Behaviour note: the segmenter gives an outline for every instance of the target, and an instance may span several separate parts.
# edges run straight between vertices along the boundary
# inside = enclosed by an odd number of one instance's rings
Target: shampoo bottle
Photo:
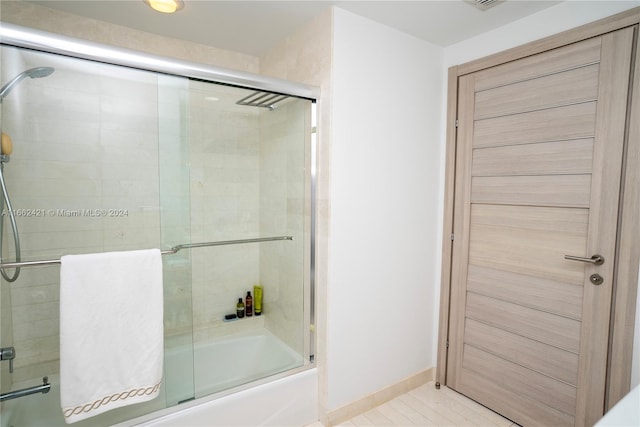
[[[255,285],[254,288],[254,293],[253,304],[254,312],[256,316],[260,316],[262,313],[263,288],[263,287],[259,285]]]
[[[245,300],[245,306],[246,316],[249,317],[253,315],[253,299],[250,291],[248,291]]]
[[[243,318],[245,314],[245,307],[241,297],[238,299],[237,308],[237,317],[239,318]]]

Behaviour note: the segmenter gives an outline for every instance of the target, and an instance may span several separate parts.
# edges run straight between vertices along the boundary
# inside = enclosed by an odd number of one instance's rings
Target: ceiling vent
[[[503,2],[505,0],[466,0],[464,1],[474,6],[482,11],[484,11],[498,4]]]

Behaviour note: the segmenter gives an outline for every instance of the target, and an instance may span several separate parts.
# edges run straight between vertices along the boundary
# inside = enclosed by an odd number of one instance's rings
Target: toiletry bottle
[[[262,313],[263,290],[263,287],[259,285],[255,285],[253,289],[254,289],[254,295],[253,299],[254,299],[253,303],[254,307],[254,312],[256,316],[260,316]]]
[[[245,314],[245,306],[241,298],[238,299],[237,308],[237,317],[239,318],[243,318]]]
[[[245,304],[246,316],[249,317],[253,315],[253,299],[250,291],[247,291],[247,294],[245,300]]]

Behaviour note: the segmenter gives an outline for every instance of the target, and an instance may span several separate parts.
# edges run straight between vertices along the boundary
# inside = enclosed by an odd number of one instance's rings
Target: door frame
[[[628,132],[623,160],[623,171],[619,215],[609,340],[607,375],[605,398],[605,411],[609,409],[630,391],[630,380],[632,364],[636,302],[638,287],[638,268],[640,261],[640,225],[637,220],[640,215],[640,45],[637,41],[639,31],[636,27],[635,59],[630,90],[631,97],[627,114],[627,124]],[[462,76],[507,62],[519,59],[624,28],[640,24],[640,6],[610,17],[467,63],[450,67],[448,71],[445,182],[442,251],[439,329],[436,374],[436,388],[446,384],[450,308],[454,210],[454,196],[456,172],[458,81]],[[628,286],[617,286],[620,282]]]

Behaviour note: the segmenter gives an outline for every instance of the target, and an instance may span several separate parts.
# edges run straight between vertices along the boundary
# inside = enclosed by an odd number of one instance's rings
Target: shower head
[[[53,67],[37,67],[24,71],[24,72],[28,77],[33,78],[40,78],[45,77],[50,75],[55,71]]]
[[[37,67],[26,70],[19,74],[6,84],[0,89],[0,103],[17,84],[26,77],[35,78],[40,78],[48,76],[53,73],[55,69],[51,67]]]
[[[281,94],[261,91],[256,91],[240,100],[235,103],[239,105],[268,108],[267,109],[271,110],[277,108],[277,103],[289,98],[289,96]]]

